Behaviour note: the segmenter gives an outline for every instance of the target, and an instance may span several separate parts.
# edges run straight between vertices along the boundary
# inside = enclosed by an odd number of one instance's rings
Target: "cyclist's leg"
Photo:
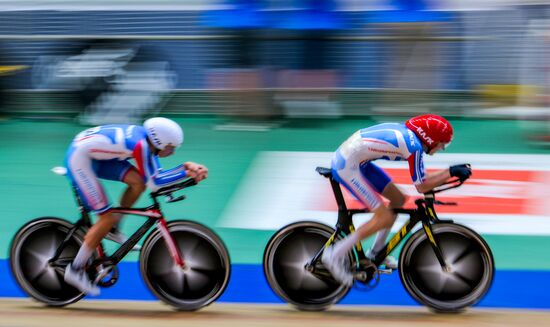
[[[87,208],[95,213],[99,218],[97,222],[88,230],[84,240],[84,245],[91,249],[95,249],[108,231],[117,220],[116,216],[110,212],[111,207],[103,188],[99,180],[96,172],[99,171],[100,162],[90,158],[85,154],[74,153],[68,161],[68,171],[73,182],[77,187],[79,194]],[[78,265],[82,264],[79,260]]]
[[[376,190],[379,193],[386,199],[390,200],[389,208],[398,208],[402,207],[406,200],[405,196],[391,180],[391,178],[379,167],[371,162],[366,162],[359,166],[362,174]],[[375,241],[370,251],[376,253],[379,251],[385,246],[386,240],[391,229],[391,225],[390,228],[385,228],[378,231]],[[397,215],[393,213],[393,219],[392,226],[395,221]]]
[[[369,182],[373,186],[377,192],[390,201],[389,206],[391,208],[399,208],[403,206],[406,200],[406,197],[404,193],[400,191],[398,187],[393,183],[390,176],[386,174],[386,172],[372,162],[364,162],[360,167],[361,173]]]
[[[393,209],[396,208],[402,208],[405,203],[407,199],[407,196],[392,182],[390,182],[384,189],[382,193],[383,196],[389,200],[390,200],[389,207]]]
[[[374,178],[367,179],[360,168],[367,166],[357,161],[353,162],[353,157],[345,161],[345,165],[340,164],[335,165],[333,160],[333,167],[338,166],[338,169],[333,168],[333,177],[363,203],[374,215],[369,221],[358,228],[355,233],[349,235],[338,243],[342,243],[336,247],[335,251],[337,255],[344,255],[353,248],[354,245],[378,231],[387,228],[391,228],[395,219],[393,212],[384,204],[380,194],[391,180],[382,170],[372,164],[369,169],[374,171]]]
[[[108,210],[102,214],[98,214],[99,219],[88,231],[85,236],[84,241],[72,263],[68,265],[65,270],[64,279],[65,281],[83,292],[92,295],[99,295],[100,291],[98,287],[90,280],[86,271],[86,266],[95,249],[103,238],[112,227],[116,219]]]
[[[100,217],[97,223],[92,226],[85,235],[84,241],[75,258],[71,264],[65,269],[65,280],[85,293],[89,293],[94,295],[99,294],[99,289],[89,280],[84,268],[101,240],[110,229],[115,220],[113,216],[109,211],[111,206],[99,181],[96,174],[93,160],[87,156],[86,152],[77,148],[71,148],[66,159],[66,164],[68,171],[68,177],[76,187],[84,205],[90,210],[95,212]]]
[[[349,264],[346,260],[348,254],[356,244],[378,231],[384,228],[389,228],[389,222],[393,223],[393,218],[392,211],[385,206],[380,200],[377,207],[371,207],[370,209],[374,214],[373,218],[358,228],[355,232],[348,235],[342,240],[337,242],[332,246],[326,249],[323,253],[321,260],[326,268],[331,272],[335,279],[346,285],[351,286],[353,283],[353,275],[349,268]],[[350,186],[343,184],[357,197],[362,200],[358,195],[359,191]]]
[[[135,167],[131,166],[126,172],[122,180],[127,186],[127,187],[120,199],[120,203],[122,207],[130,207],[134,205],[141,195],[146,189],[146,186],[143,180],[143,178],[139,173]]]
[[[351,285],[353,282],[353,276],[346,263],[347,256],[354,246],[365,238],[382,229],[391,227],[394,221],[393,212],[385,206],[381,196],[374,186],[363,175],[360,170],[360,165],[359,156],[351,156],[345,159],[338,150],[333,160],[332,165],[333,178],[343,185],[365,205],[374,214],[373,218],[363,225],[355,232],[348,235],[343,239],[325,250],[321,259],[326,268],[330,271],[335,278],[346,285]]]
[[[109,160],[95,161],[95,170],[99,178],[104,179],[123,182],[129,186],[127,188],[123,193],[120,199],[120,206],[125,207],[130,207],[134,204],[145,189],[145,185],[142,178],[139,174],[135,167],[126,160],[112,159],[114,160]]]
[[[139,173],[135,167],[131,166],[125,173],[122,180],[127,186],[126,190],[123,193],[120,200],[120,205],[127,208],[132,207],[139,198],[146,188],[143,178]],[[120,244],[124,243],[127,239],[126,235],[123,234],[120,229],[120,220],[124,215],[118,213],[119,221],[114,227],[111,231],[111,233],[107,234],[107,238]],[[142,248],[140,245],[136,244],[131,250],[138,251]]]
[[[143,179],[134,166],[130,164],[127,160],[119,160],[115,159],[113,160],[97,161],[96,170],[98,177],[104,179],[123,182],[129,186],[126,189],[123,193],[120,199],[120,207],[132,207],[146,188]],[[107,236],[108,239],[118,243],[124,243],[128,238],[122,233],[119,228],[120,221],[123,215],[115,212],[113,215],[116,219],[115,223]],[[140,249],[138,245],[135,249],[136,250]]]
[[[390,201],[389,206],[391,209],[396,208],[401,208],[404,204],[406,200],[406,197],[392,181],[386,187],[382,193],[382,195]],[[371,249],[375,254],[385,246],[387,238],[390,232],[391,228],[386,228],[381,230],[377,233],[375,241]],[[394,214],[394,224],[397,217],[397,214]]]
[[[85,237],[84,241],[84,245],[88,246],[91,249],[95,249],[99,245],[101,241],[119,220],[119,216],[108,211],[106,212],[97,214],[99,218],[97,222],[90,228]]]

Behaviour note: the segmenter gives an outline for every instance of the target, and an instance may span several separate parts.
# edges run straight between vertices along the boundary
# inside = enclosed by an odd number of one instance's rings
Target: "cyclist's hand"
[[[208,174],[208,169],[203,165],[192,162],[187,162],[183,164],[186,169],[186,172],[188,177],[195,179],[196,182],[200,182],[202,180],[207,178]]]
[[[196,171],[197,173],[197,175],[195,179],[196,182],[199,182],[207,178],[208,176],[208,170],[205,166],[201,165],[200,164]]]
[[[197,177],[197,173],[196,172],[192,170],[187,169],[185,170],[186,174],[186,178],[187,177],[195,179]]]
[[[458,165],[450,166],[449,170],[451,177],[457,177],[462,181],[466,180],[467,179],[471,176],[472,172],[470,164],[462,164]]]

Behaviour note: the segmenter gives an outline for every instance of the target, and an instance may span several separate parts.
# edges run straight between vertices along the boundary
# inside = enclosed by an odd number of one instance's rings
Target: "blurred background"
[[[381,122],[402,121],[417,114],[434,113],[450,118],[457,134],[447,153],[427,160],[427,168],[438,168],[469,161],[474,166],[474,178],[463,188],[447,195],[461,204],[445,214],[481,232],[494,250],[498,272],[494,286],[481,306],[550,308],[548,286],[550,282],[550,209],[547,199],[550,187],[550,2],[531,0],[192,0],[40,1],[0,1],[0,214],[0,278],[11,281],[0,286],[0,296],[24,296],[11,280],[6,258],[11,238],[22,225],[37,216],[50,215],[76,220],[78,214],[67,182],[47,171],[60,163],[74,134],[89,126],[111,123],[140,123],[146,118],[159,115],[175,119],[185,129],[186,141],[178,154],[161,162],[167,168],[187,159],[206,164],[212,173],[206,182],[191,190],[187,203],[165,206],[169,217],[194,219],[214,228],[227,243],[235,267],[231,284],[222,301],[278,302],[263,279],[261,264],[264,246],[275,230],[294,220],[313,219],[334,225],[336,217],[328,183],[313,172],[317,165],[328,166],[331,153],[355,130]],[[394,274],[369,297],[353,291],[344,303],[413,304]],[[152,299],[145,289],[132,288],[139,280],[135,255],[125,260],[128,278],[102,295],[106,298]],[[419,196],[411,189],[405,163],[399,166],[382,164],[412,197]],[[106,182],[112,201],[119,199],[121,185]],[[237,290],[243,282],[255,283],[257,291],[243,294]],[[122,227],[129,233],[141,222],[129,217]],[[149,203],[145,195],[139,204]]]

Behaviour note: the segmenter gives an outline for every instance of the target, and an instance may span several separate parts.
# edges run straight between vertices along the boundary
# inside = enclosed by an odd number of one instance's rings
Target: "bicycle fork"
[[[169,232],[167,224],[165,219],[161,218],[158,222],[157,227],[161,233],[168,249],[173,259],[175,264],[184,270],[187,269],[185,262],[182,257],[181,252],[170,232]]]
[[[445,260],[442,253],[441,249],[433,234],[432,226],[429,222],[423,221],[422,224],[425,232],[436,257],[440,264],[443,271],[448,273],[451,272],[452,268]]]

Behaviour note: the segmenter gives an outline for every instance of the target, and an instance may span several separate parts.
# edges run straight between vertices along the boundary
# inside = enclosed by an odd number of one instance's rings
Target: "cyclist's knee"
[[[124,181],[128,186],[131,189],[135,192],[143,193],[146,189],[146,185],[141,178],[137,179],[127,179]]]
[[[382,193],[383,196],[390,200],[390,207],[393,208],[398,208],[402,207],[405,203],[407,199],[406,195],[393,183],[389,183],[385,188]]]
[[[379,228],[390,228],[393,224],[395,221],[395,215],[393,211],[387,207],[383,205],[382,205],[375,210],[374,220],[375,218]]]
[[[376,228],[378,229],[385,228],[389,225],[393,224],[393,213],[389,208],[384,205],[382,205],[374,210],[373,209],[374,215],[371,219],[377,224]]]
[[[106,222],[114,224],[120,220],[120,215],[109,210],[103,213],[98,215],[99,219]]]
[[[399,208],[403,207],[407,199],[406,195],[402,193],[398,193],[400,194],[396,194],[391,200],[390,198],[390,207],[393,208]]]
[[[146,185],[143,181],[143,177],[139,174],[135,168],[131,168],[126,174],[123,180],[123,182],[127,184],[133,191],[141,193],[145,191],[146,187]]]
[[[136,192],[143,193],[146,189],[146,185],[142,182],[137,182],[139,183],[128,184],[130,188]]]

